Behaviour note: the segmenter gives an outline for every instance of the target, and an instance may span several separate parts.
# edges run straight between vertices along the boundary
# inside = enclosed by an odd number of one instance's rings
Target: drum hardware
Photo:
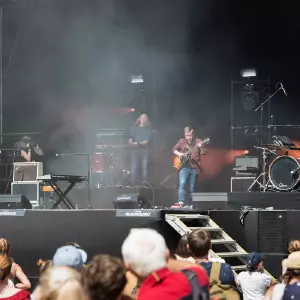
[[[268,176],[267,167],[267,162],[268,154],[274,154],[277,156],[276,152],[273,151],[268,148],[264,147],[253,146],[254,148],[262,150],[262,173],[258,175],[258,176],[250,186],[248,189],[248,191],[252,191],[253,186],[257,183],[260,187],[263,192],[267,191],[269,180],[267,180],[267,174]],[[262,179],[262,184],[260,181],[261,177]]]

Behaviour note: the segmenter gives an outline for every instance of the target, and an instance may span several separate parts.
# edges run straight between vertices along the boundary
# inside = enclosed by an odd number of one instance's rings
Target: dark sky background
[[[287,99],[280,91],[271,101],[271,110],[275,124],[300,124],[298,107],[299,87],[299,27],[297,1],[177,0],[40,0],[4,1],[3,42],[3,133],[33,131],[44,132],[38,138],[49,155],[48,165],[51,171],[61,172],[63,167],[77,174],[79,169],[76,163],[70,168],[50,156],[56,152],[91,151],[96,130],[100,128],[127,128],[141,111],[140,96],[128,82],[130,74],[143,74],[145,81],[143,88],[147,106],[145,111],[149,114],[157,131],[151,165],[159,181],[172,172],[172,156],[170,150],[182,134],[182,128],[188,124],[194,125],[201,137],[212,136],[211,157],[206,159],[208,169],[217,152],[221,167],[216,167],[204,185],[204,190],[221,191],[229,188],[229,176],[226,156],[230,147],[230,95],[231,78],[239,78],[241,67],[256,67],[260,78],[270,78],[270,91],[274,93],[276,82],[282,82],[288,94]],[[115,114],[110,109],[117,106],[129,107],[133,106],[138,110],[133,114]],[[297,140],[300,129],[281,129],[276,131]],[[257,114],[247,116],[250,120],[257,118]],[[6,138],[7,142],[14,140]]]

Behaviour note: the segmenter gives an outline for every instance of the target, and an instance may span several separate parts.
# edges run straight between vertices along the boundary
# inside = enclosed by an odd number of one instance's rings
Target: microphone
[[[282,83],[280,83],[281,89],[282,89],[285,96],[286,98],[288,95],[285,90]]]

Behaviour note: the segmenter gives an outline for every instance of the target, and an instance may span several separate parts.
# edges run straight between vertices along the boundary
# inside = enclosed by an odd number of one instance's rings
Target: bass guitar
[[[196,144],[185,153],[184,154],[182,157],[176,156],[174,158],[174,166],[179,172],[183,166],[190,158],[190,156],[196,147],[201,147],[205,145],[206,144],[210,143],[210,138],[207,138],[200,142],[200,144]]]

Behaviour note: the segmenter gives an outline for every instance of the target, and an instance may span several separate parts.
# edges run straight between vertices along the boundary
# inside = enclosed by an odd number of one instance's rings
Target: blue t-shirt
[[[284,291],[283,300],[295,300],[300,299],[300,282],[296,282],[296,283],[289,285],[286,286]]]
[[[235,286],[235,278],[234,274],[230,265],[226,263],[221,263],[221,267],[220,272],[219,279],[222,285],[223,284],[227,284]],[[200,264],[206,271],[208,275],[209,277],[211,272],[213,262],[200,262]]]
[[[148,127],[132,126],[130,130],[130,138],[131,138],[136,142],[150,141],[152,134],[152,130]]]

